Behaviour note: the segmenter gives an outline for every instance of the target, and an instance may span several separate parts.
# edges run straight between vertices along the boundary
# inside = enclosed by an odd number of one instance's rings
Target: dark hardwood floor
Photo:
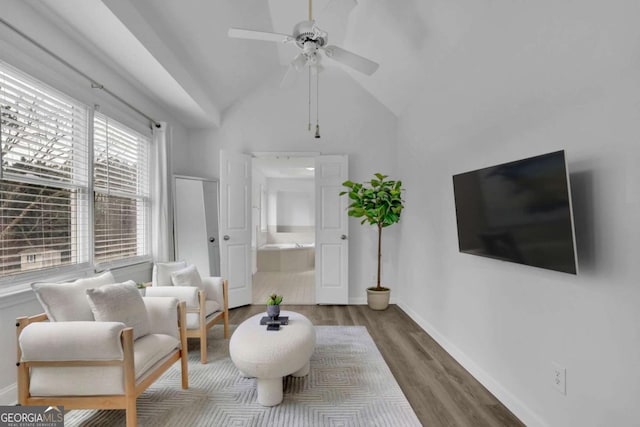
[[[381,353],[418,417],[424,426],[434,427],[443,426],[467,426],[471,427],[488,426],[524,426],[521,422],[485,388],[477,381],[407,315],[398,306],[392,305],[385,311],[374,311],[363,305],[336,306],[286,305],[284,309],[301,313],[310,319],[314,325],[366,326]],[[230,323],[238,324],[250,316],[265,311],[263,304],[230,309]]]

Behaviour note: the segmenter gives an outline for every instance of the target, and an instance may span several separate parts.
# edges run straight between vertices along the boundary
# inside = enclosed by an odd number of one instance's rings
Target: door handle
[[[224,235],[223,239],[226,241],[230,240],[230,236],[226,235]]]
[[[346,240],[347,238],[347,236],[343,234],[343,235],[340,236],[341,240]]]
[[[215,242],[215,237],[210,237],[209,240],[212,244],[213,243]]]

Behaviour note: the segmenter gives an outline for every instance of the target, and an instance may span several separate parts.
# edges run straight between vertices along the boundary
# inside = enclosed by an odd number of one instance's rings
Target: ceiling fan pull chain
[[[315,138],[318,139],[320,138],[319,117],[319,80],[320,70],[316,68],[316,127]]]
[[[309,65],[308,70],[308,131],[311,131],[311,68]]]

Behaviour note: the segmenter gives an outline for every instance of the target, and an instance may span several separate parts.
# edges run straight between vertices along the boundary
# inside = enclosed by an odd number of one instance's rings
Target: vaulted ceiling
[[[297,52],[296,47],[260,41],[227,38],[228,27],[237,27],[290,34],[295,24],[308,17],[308,2],[304,0],[142,0],[131,1],[111,0],[42,0],[31,4],[54,20],[68,33],[111,64],[125,78],[143,88],[188,126],[195,127],[219,126],[225,109],[267,81],[277,81]],[[320,27],[329,32],[329,42],[381,63],[378,72],[369,78],[328,59],[323,66],[340,68],[396,114],[403,110],[411,96],[413,79],[420,79],[416,65],[429,33],[415,0],[392,2],[379,0],[315,0],[312,12]]]
[[[603,4],[600,0],[515,2],[511,0],[313,0],[313,10],[318,26],[329,32],[329,42],[378,62],[381,66],[373,76],[367,76],[327,59],[324,67],[337,67],[398,117],[411,111],[412,103],[424,100],[430,112],[455,111],[452,117],[481,119],[490,102],[493,108],[511,110],[517,105],[535,102],[541,98],[559,97],[577,87],[590,85],[611,69],[620,69],[621,74],[638,69],[638,27],[634,22],[640,3],[618,0]],[[29,3],[58,25],[71,36],[103,58],[127,80],[144,89],[146,93],[189,128],[219,127],[226,110],[262,85],[276,85],[297,52],[295,47],[261,41],[232,39],[227,36],[229,26],[290,34],[295,24],[307,18],[307,0],[40,0]]]

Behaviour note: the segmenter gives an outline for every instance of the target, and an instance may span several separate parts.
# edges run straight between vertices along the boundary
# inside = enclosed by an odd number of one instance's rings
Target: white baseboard
[[[17,402],[17,383],[14,383],[7,386],[0,390],[0,405],[15,405]]]
[[[485,387],[503,404],[525,424],[530,427],[547,427],[548,425],[540,416],[530,409],[520,400],[513,395],[479,366],[461,350],[451,342],[432,325],[401,301],[397,305],[418,324],[423,329],[477,380]]]

